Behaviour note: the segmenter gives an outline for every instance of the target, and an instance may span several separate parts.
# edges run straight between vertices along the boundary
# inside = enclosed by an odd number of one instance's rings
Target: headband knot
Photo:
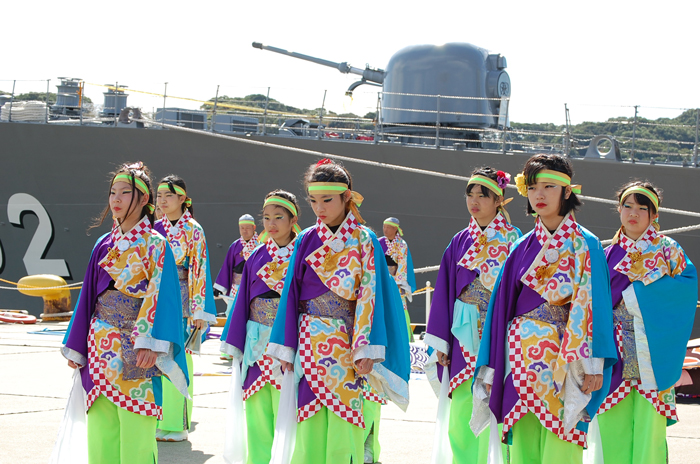
[[[316,166],[319,166],[329,164],[333,164],[333,162],[331,159],[327,158],[323,158],[317,162]]]

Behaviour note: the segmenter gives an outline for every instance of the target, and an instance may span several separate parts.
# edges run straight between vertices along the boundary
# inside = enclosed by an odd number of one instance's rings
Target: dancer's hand
[[[449,366],[450,362],[449,358],[447,354],[437,350],[437,359],[439,364],[445,367]]]
[[[68,366],[74,369],[80,368],[83,367],[77,364],[73,361],[72,360],[68,360]]]
[[[154,366],[156,362],[158,354],[150,349],[138,349],[137,356],[136,367],[148,369]]]
[[[355,362],[355,370],[358,375],[364,375],[368,374],[372,371],[374,362],[371,358],[363,358]]]
[[[294,367],[293,363],[288,362],[284,361],[280,361],[281,367],[283,373],[288,371],[293,372],[294,372]]]
[[[208,322],[204,320],[198,319],[197,320],[193,320],[193,324],[194,328],[200,330],[204,330],[207,328]]]
[[[589,394],[602,388],[603,382],[603,374],[597,375],[584,375],[584,379],[582,384],[581,391],[586,394]]]

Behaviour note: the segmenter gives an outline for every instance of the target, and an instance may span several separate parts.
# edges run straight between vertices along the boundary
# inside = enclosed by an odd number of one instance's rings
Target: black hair
[[[498,180],[497,171],[490,167],[482,167],[473,169],[472,176],[478,175],[489,178],[498,184]],[[490,189],[483,186],[479,184],[468,184],[466,188],[466,195],[469,195],[475,186],[479,186],[483,195],[489,198],[493,197],[497,200],[496,193]]]
[[[615,193],[618,200],[618,204],[621,205],[627,197],[622,198],[623,193],[628,189],[632,187],[641,187],[649,190],[657,196],[659,205],[661,207],[662,197],[662,190],[647,180],[642,181],[640,180],[634,180],[625,184]],[[652,201],[652,200],[645,195],[638,193],[633,193],[636,203],[649,208],[650,218],[658,212],[656,205]]]
[[[277,189],[270,192],[265,196],[265,200],[272,196],[278,196],[287,200],[291,202],[295,207],[297,211],[297,218],[301,216],[301,211],[296,197],[295,195],[287,191],[281,189]],[[278,204],[273,205],[283,208],[285,212],[289,214],[289,219],[293,218],[294,216],[293,212],[286,207]],[[292,228],[291,235],[292,239],[296,238],[296,233]],[[262,216],[262,211],[260,213]]]
[[[132,196],[126,215],[127,217],[130,213],[136,197],[136,203],[139,203],[144,194],[137,188],[135,179],[138,178],[144,182],[148,190],[148,200],[147,204],[143,206],[140,217],[147,216],[152,225],[154,222],[154,214],[155,206],[153,202],[154,197],[151,183],[150,170],[140,161],[136,163],[124,163],[115,171],[110,174],[110,179],[108,191],[108,200],[111,193],[111,188],[115,177],[120,174],[126,174],[131,176],[131,182],[132,192],[136,192],[136,196]],[[87,230],[88,235],[93,228],[100,227],[111,211],[109,203],[98,217],[94,218],[92,223]]]
[[[187,193],[186,182],[180,177],[174,174],[170,174],[162,179],[158,184],[166,183],[171,193],[179,195],[173,186],[177,186],[181,188]],[[194,219],[194,213],[192,205],[188,206],[183,202],[181,206],[182,214],[188,209]],[[186,194],[186,199],[189,198]]]
[[[317,182],[334,182],[346,184],[351,191],[353,188],[352,181],[352,177],[349,171],[343,165],[330,160],[326,159],[310,165],[303,177],[304,189],[308,194],[308,187],[310,183]],[[345,203],[345,208],[346,214],[350,209],[350,197],[342,198]],[[358,216],[358,222],[365,223]]]
[[[530,186],[537,183],[537,174],[544,170],[551,170],[563,173],[573,178],[574,171],[570,160],[562,155],[556,154],[538,154],[531,157],[526,163],[523,170],[523,174],[525,178],[526,185]],[[568,199],[565,196],[567,190],[563,187],[560,199],[560,205],[559,216],[564,216],[570,212],[577,211],[582,204],[574,192],[572,191]],[[527,204],[527,214],[534,214],[535,212],[528,199]]]

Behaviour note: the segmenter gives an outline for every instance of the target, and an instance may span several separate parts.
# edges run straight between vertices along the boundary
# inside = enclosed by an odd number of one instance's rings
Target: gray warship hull
[[[263,196],[272,189],[283,188],[304,199],[301,177],[306,167],[319,157],[269,145],[259,146],[199,133],[164,130],[0,122],[0,238],[1,250],[0,278],[14,282],[26,275],[44,273],[62,274],[69,283],[82,281],[92,248],[98,237],[110,230],[110,220],[87,236],[86,229],[107,203],[109,172],[122,162],[142,160],[152,169],[155,180],[173,172],[185,178],[193,201],[195,216],[204,228],[209,245],[213,278],[218,272],[230,243],[239,236],[237,218],[244,213],[258,214]],[[464,201],[465,182],[345,161],[354,178],[355,189],[366,197],[361,211],[369,226],[381,234],[382,220],[389,216],[399,217],[417,267],[437,265],[452,236],[467,225],[469,217]],[[528,155],[482,151],[409,147],[398,144],[254,136],[241,138],[391,164],[466,176],[476,167],[488,165],[515,174],[520,171]],[[577,182],[582,184],[586,195],[611,199],[619,185],[632,178],[651,179],[664,190],[664,206],[682,210],[697,210],[697,186],[700,179],[700,169],[591,160],[574,160]],[[577,215],[577,220],[603,240],[612,237],[620,223],[613,205],[588,201]],[[42,300],[10,290],[0,291],[1,309],[25,309],[36,316],[42,312]],[[514,224],[524,232],[531,230],[534,221],[525,214],[525,200],[510,190],[515,199],[508,207]],[[692,260],[700,259],[700,232],[694,231],[674,235]],[[665,213],[660,218],[663,229],[697,224],[697,218]],[[425,321],[422,296],[409,307],[414,322]],[[307,204],[302,201],[301,226],[311,226],[316,219]],[[417,275],[418,286],[435,281],[436,271]],[[700,336],[698,320],[692,336]],[[74,304],[78,292],[72,292]]]

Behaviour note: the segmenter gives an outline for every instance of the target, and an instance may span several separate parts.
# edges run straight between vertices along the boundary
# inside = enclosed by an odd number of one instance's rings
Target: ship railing
[[[611,137],[618,146],[621,160],[698,165],[698,136],[700,124],[700,109],[693,110],[695,118],[686,118],[684,123],[644,120],[639,114],[640,106],[627,106],[634,109],[634,116],[610,118],[606,122],[607,135],[591,131],[571,131],[569,108],[565,105],[567,123],[563,126],[509,123],[509,98],[460,96],[389,92],[367,92],[367,96],[376,94],[376,107],[363,106],[362,110],[373,117],[357,117],[329,113],[325,107],[325,96],[320,108],[313,112],[303,111],[299,113],[288,111],[291,107],[270,99],[270,87],[265,97],[258,100],[240,98],[218,97],[204,100],[167,95],[167,85],[161,92],[141,91],[114,84],[101,86],[106,88],[150,95],[165,109],[173,99],[199,104],[199,109],[182,111],[199,115],[193,121],[159,116],[154,106],[152,114],[144,108],[143,113],[152,119],[169,124],[227,134],[279,135],[377,144],[382,143],[458,150],[462,149],[513,152],[554,151],[572,156],[584,156],[593,139],[602,135]],[[49,101],[50,80],[9,80],[3,90],[10,94],[10,104],[5,113],[0,109],[0,122],[38,122],[62,124],[78,123],[82,124],[111,123],[118,127],[119,107],[88,104],[81,99],[81,108],[70,108],[70,114],[53,115],[52,101],[46,107],[45,114],[36,120],[17,121],[19,114],[12,118],[14,97],[22,94],[35,93],[40,100]],[[668,137],[659,139],[648,137],[646,130],[652,127],[667,128]],[[302,119],[309,122],[291,128],[284,126],[287,119]],[[221,121],[220,115],[232,116],[225,122]],[[46,89],[37,88],[38,82],[45,83]],[[392,113],[390,122],[385,113]]]

